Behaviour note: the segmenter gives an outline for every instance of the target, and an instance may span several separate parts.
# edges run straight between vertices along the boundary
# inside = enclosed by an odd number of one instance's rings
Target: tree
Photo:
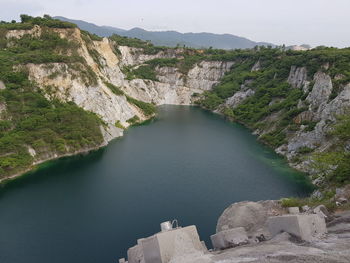
[[[33,17],[30,16],[25,14],[21,14],[20,16],[21,20],[22,23],[26,23],[30,21]]]

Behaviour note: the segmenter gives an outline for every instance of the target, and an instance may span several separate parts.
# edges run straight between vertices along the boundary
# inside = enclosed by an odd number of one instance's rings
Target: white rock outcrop
[[[251,89],[249,89],[245,91],[239,91],[237,92],[232,96],[227,99],[225,103],[226,105],[232,107],[230,108],[234,108],[241,104],[244,100],[255,94],[255,91]]]
[[[62,101],[71,101],[86,110],[97,114],[107,125],[102,127],[105,143],[115,137],[122,135],[122,131],[114,126],[117,121],[125,127],[129,126],[127,120],[135,116],[142,120],[146,119],[142,112],[127,100],[126,96],[114,94],[106,85],[105,81],[115,85],[127,95],[142,101],[158,105],[167,104],[188,105],[192,103],[191,98],[194,93],[201,93],[212,88],[232,66],[234,62],[208,61],[203,61],[197,64],[185,74],[174,67],[156,67],[158,81],[139,79],[127,80],[121,69],[125,66],[138,66],[149,60],[157,58],[173,58],[182,56],[183,49],[164,49],[155,54],[146,54],[143,49],[123,46],[118,46],[115,42],[105,38],[101,41],[88,41],[82,38],[81,31],[77,28],[62,29],[50,29],[61,37],[77,43],[77,53],[84,59],[86,63],[69,63],[28,64],[20,66],[28,70],[30,80],[35,81],[44,92],[48,99],[56,98]],[[7,32],[6,38],[20,38],[27,34],[37,37],[42,35],[41,27],[35,26],[30,30],[11,30]],[[91,70],[96,77],[95,81],[91,81]],[[119,49],[120,55],[115,49]]]
[[[304,86],[308,84],[307,79],[307,72],[306,67],[300,67],[292,66],[290,72],[287,82],[294,88],[303,88]]]
[[[318,72],[314,75],[314,79],[315,83],[310,93],[307,97],[306,100],[311,103],[310,104],[311,109],[313,109],[317,108],[323,103],[327,102],[331,93],[333,88],[332,81],[330,76],[322,72]]]

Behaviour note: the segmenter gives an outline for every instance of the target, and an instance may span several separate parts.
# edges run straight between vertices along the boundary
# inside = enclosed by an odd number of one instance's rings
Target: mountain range
[[[102,37],[107,37],[116,34],[127,37],[136,38],[147,41],[151,41],[155,46],[167,46],[171,47],[180,46],[185,46],[195,48],[208,48],[210,47],[220,49],[239,49],[252,48],[256,46],[275,46],[274,44],[263,42],[256,42],[243,37],[230,34],[218,34],[202,32],[203,33],[182,33],[175,31],[149,31],[136,27],[129,30],[126,30],[119,28],[107,26],[100,26],[84,21],[71,19],[60,16],[56,16],[55,19],[70,22],[78,25],[78,27]]]

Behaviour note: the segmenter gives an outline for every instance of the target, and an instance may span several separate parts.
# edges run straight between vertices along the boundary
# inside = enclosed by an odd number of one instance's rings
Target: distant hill
[[[123,36],[137,38],[151,41],[154,45],[174,47],[178,45],[196,48],[207,48],[211,47],[221,49],[252,48],[257,45],[274,46],[273,44],[264,42],[255,42],[246,38],[240,37],[234,35],[228,34],[198,33],[180,33],[176,31],[149,31],[139,28],[135,28],[128,30],[107,26],[100,26],[80,20],[75,20],[59,16],[54,17],[54,18],[74,23],[78,25],[82,29],[103,37],[112,35],[113,34],[117,34]]]

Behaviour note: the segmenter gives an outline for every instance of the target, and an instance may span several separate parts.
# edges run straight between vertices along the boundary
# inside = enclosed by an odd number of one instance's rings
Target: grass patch
[[[145,115],[149,117],[150,116],[154,115],[156,112],[156,108],[153,104],[140,101],[129,96],[127,96],[127,100],[128,102],[133,104],[142,110]]]

